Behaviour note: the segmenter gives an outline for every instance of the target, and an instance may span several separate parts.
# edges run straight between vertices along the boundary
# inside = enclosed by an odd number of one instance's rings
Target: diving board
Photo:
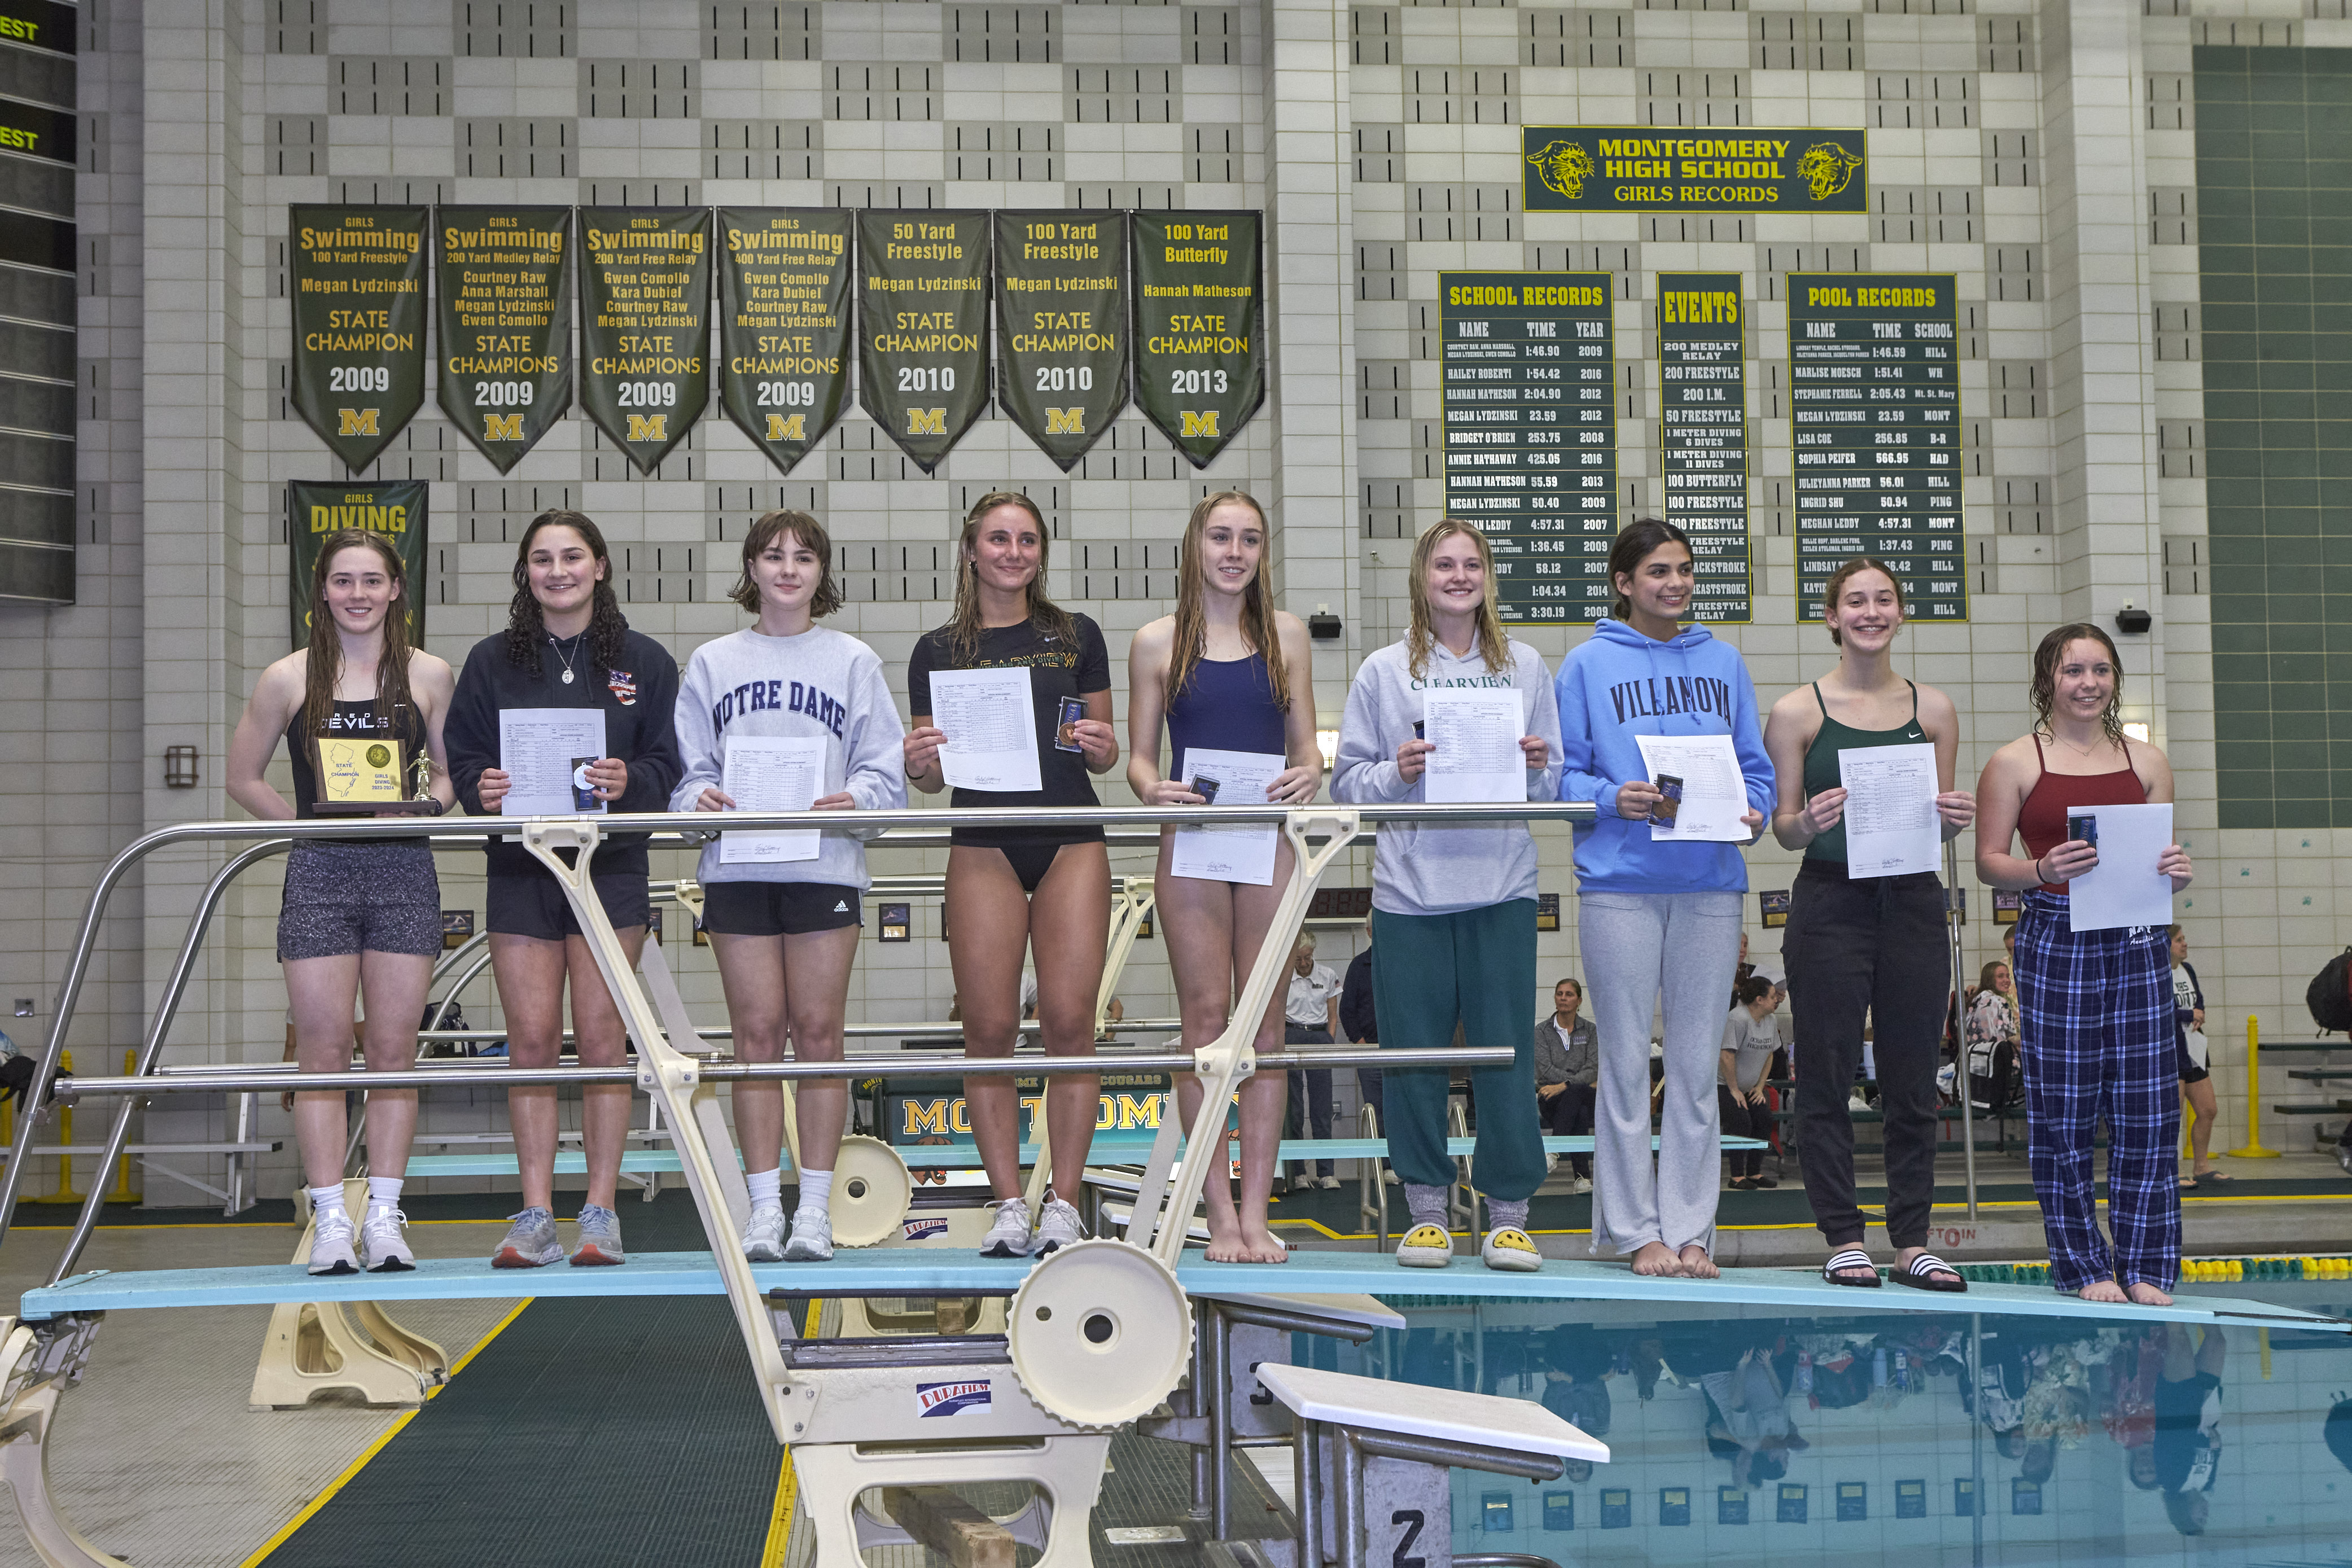
[[[1962,1295],[1886,1288],[1867,1290],[1828,1285],[1811,1269],[1729,1268],[1713,1282],[1643,1277],[1620,1263],[1548,1259],[1536,1273],[1509,1273],[1484,1268],[1470,1254],[1445,1269],[1403,1268],[1384,1253],[1296,1249],[1282,1266],[1212,1263],[1189,1251],[1177,1267],[1178,1281],[1192,1294],[1223,1297],[1255,1293],[1372,1295],[1394,1300],[1440,1297],[1764,1308],[1799,1317],[1906,1311],[2092,1319],[2115,1323],[2172,1321],[2352,1332],[2352,1321],[2262,1302],[2185,1296],[2168,1308],[2093,1303],[2038,1287],[1974,1284]],[[633,1253],[624,1268],[496,1269],[478,1258],[421,1260],[414,1272],[313,1277],[293,1265],[89,1273],[25,1293],[20,1316],[33,1321],[65,1314],[173,1307],[551,1297],[718,1295],[725,1290],[716,1261],[708,1252]],[[1034,1267],[1030,1259],[990,1259],[933,1247],[841,1250],[830,1264],[752,1264],[758,1289],[800,1295],[891,1297],[1010,1293]]]

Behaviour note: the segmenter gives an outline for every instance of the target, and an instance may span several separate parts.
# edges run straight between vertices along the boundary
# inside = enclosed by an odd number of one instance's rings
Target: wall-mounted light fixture
[[[1336,729],[1323,729],[1316,731],[1316,738],[1325,771],[1328,773],[1336,764],[1336,755],[1339,739],[1339,731]]]
[[[2116,614],[2116,624],[2120,631],[2128,635],[2146,634],[2153,625],[2151,613],[2127,604]]]
[[[1329,611],[1328,604],[1318,604],[1315,613],[1308,617],[1307,624],[1311,638],[1318,640],[1335,640],[1342,636],[1343,625],[1339,617]]]
[[[164,782],[167,787],[177,789],[194,789],[198,785],[198,748],[191,744],[168,745],[164,753]]]

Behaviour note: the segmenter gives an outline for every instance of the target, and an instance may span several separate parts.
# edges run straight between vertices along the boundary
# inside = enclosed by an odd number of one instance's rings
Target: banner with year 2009
[[[288,254],[293,332],[290,401],[295,410],[346,467],[356,471],[373,460],[418,412],[423,402],[427,208],[402,206],[295,205],[290,208]]]
[[[719,208],[720,403],[730,419],[787,474],[837,421],[847,398],[853,218],[847,210],[806,208]]]
[[[867,210],[858,213],[857,263],[861,279],[858,327],[861,405],[923,472],[931,473],[963,433],[985,413],[989,395],[988,289],[991,216],[983,211]]]
[[[572,398],[570,297],[570,208],[551,206],[437,208],[436,277],[439,406],[459,430],[502,474],[509,471],[565,411]]]
[[[1135,401],[1146,416],[1197,468],[1204,468],[1231,442],[1264,401],[1265,360],[1261,329],[1263,289],[1259,214],[1253,212],[1138,212],[1133,215],[1133,329],[1136,372]]]
[[[708,404],[711,214],[708,209],[583,208],[580,304],[583,407],[641,472],[650,472],[701,416]]]
[[[995,268],[1000,401],[1006,415],[1065,471],[1074,468],[1127,403],[1126,215],[1117,212],[1042,211],[996,213]]]

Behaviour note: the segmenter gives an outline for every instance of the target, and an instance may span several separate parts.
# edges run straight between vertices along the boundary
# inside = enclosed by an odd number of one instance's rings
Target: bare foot
[[[2111,1279],[2096,1280],[2075,1292],[2081,1300],[2087,1301],[2121,1304],[2126,1302],[2128,1299],[2119,1286]]]
[[[1636,1275],[1657,1277],[1679,1277],[1682,1272],[1680,1259],[1661,1242],[1654,1241],[1642,1246],[1633,1256],[1632,1268]]]
[[[2173,1297],[2146,1281],[2137,1281],[2127,1288],[2127,1294],[2130,1300],[2137,1304],[2152,1307],[2162,1307],[2173,1305]]]
[[[1222,1216],[1213,1213],[1210,1217],[1211,1237],[1205,1250],[1206,1259],[1217,1262],[1254,1262],[1248,1241],[1237,1219],[1229,1214]]]
[[[1242,1230],[1242,1252],[1235,1260],[1248,1263],[1269,1264],[1287,1263],[1288,1253],[1282,1242],[1261,1222],[1255,1225],[1244,1224]]]
[[[1685,1278],[1709,1279],[1719,1278],[1719,1270],[1705,1248],[1694,1242],[1684,1247],[1679,1253],[1679,1272]]]

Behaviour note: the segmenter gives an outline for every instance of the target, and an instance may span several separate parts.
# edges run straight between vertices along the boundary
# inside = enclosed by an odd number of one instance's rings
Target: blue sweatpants
[[[2180,1213],[2177,1184],[2179,1108],[2167,931],[2158,926],[2071,933],[2066,896],[2026,891],[2017,931],[2015,967],[2021,1006],[2021,1063],[2025,1081],[2031,1170],[2044,1221],[2054,1287],[2072,1291],[2104,1279],[2170,1289],[2179,1273]],[[2108,1215],[2113,1251],[2096,1224],[2093,1178],[2095,1131],[2103,1120],[2108,1129]]]

